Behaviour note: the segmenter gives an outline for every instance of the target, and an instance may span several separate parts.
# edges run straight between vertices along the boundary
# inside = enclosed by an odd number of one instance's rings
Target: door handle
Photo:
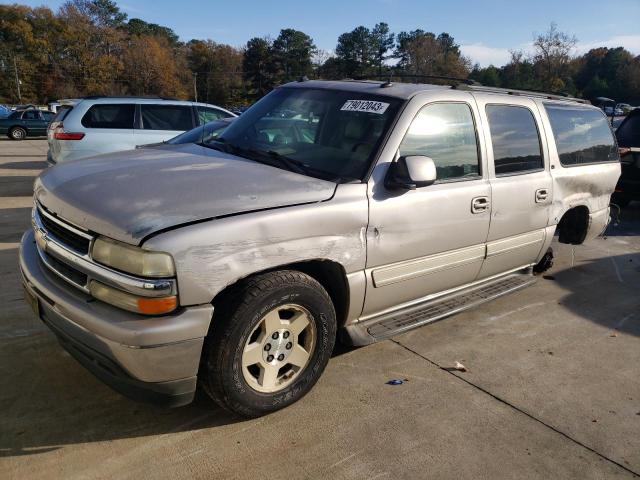
[[[536,190],[535,195],[535,202],[537,203],[541,203],[545,201],[548,197],[548,190],[545,188],[541,189]]]
[[[472,198],[471,209],[472,213],[475,214],[481,213],[487,211],[490,205],[488,197],[484,196],[479,197]]]

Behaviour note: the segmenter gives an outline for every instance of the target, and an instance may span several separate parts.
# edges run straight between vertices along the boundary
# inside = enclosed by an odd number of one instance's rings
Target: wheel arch
[[[564,212],[556,227],[556,231],[559,236],[558,242],[573,245],[581,245],[585,240],[589,231],[590,221],[590,209],[585,205],[575,205]]]
[[[230,290],[248,279],[257,275],[274,271],[285,270],[294,270],[299,271],[308,275],[320,283],[330,296],[336,312],[336,319],[339,328],[346,323],[350,301],[349,286],[345,269],[341,264],[335,261],[326,259],[311,259],[276,266],[253,272],[243,277],[237,279],[232,283],[228,285],[216,294],[211,303],[215,306]]]

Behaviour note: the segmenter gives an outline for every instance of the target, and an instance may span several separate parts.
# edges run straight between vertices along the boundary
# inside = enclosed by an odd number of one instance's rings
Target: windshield
[[[232,117],[228,119],[218,120],[212,121],[185,132],[167,141],[166,143],[171,144],[202,143],[208,144],[219,137],[221,134],[236,117]]]
[[[275,90],[258,102],[241,116],[211,145],[240,156],[311,176],[342,182],[362,179],[400,107],[401,101],[395,98],[351,92],[283,87]]]

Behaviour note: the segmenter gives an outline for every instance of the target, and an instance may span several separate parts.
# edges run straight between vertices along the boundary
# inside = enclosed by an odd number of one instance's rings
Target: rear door
[[[503,100],[499,97],[484,94],[476,96],[485,128],[484,134],[488,152],[492,203],[491,221],[487,241],[487,256],[478,278],[484,278],[535,263],[546,238],[552,199],[552,181],[549,169],[549,158],[545,135],[541,127],[541,117],[534,101],[527,98],[518,98]]]
[[[38,136],[45,135],[46,131],[46,125],[39,110],[32,109],[25,111],[22,115],[22,123],[29,133],[29,136]]]
[[[134,134],[136,145],[141,145],[161,142],[172,138],[182,133],[195,127],[195,120],[191,105],[143,103],[139,105],[140,115],[140,119]]]

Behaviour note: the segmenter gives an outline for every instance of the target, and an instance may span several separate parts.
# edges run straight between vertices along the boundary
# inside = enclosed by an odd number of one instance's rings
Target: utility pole
[[[198,100],[197,91],[197,73],[196,71],[193,75],[193,83],[195,102],[199,101]]]
[[[19,102],[20,103],[22,103],[21,97],[20,82],[18,75],[17,65],[15,55],[14,56],[14,65],[15,77]]]

